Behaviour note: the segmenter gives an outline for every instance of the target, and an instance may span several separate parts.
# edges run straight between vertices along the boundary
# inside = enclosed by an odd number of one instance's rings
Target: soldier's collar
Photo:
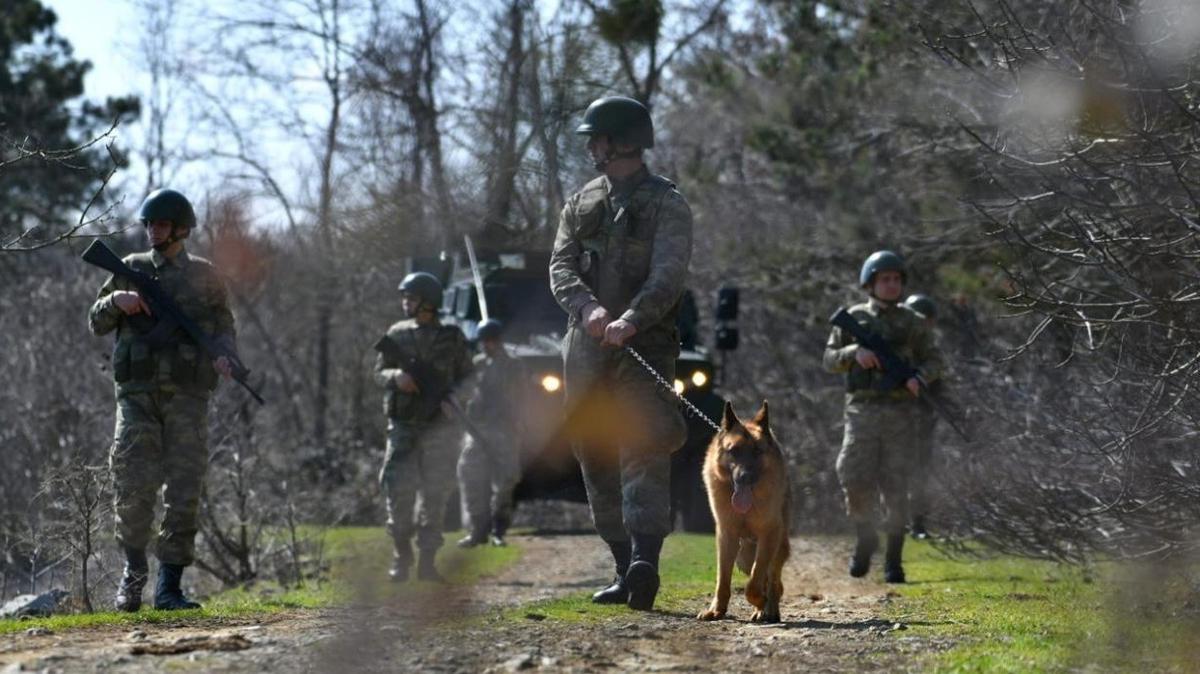
[[[190,260],[185,248],[181,250],[173,259],[169,259],[156,249],[151,249],[151,259],[156,269],[160,269],[168,264],[173,264],[182,268],[187,266]]]
[[[613,178],[605,176],[606,185],[609,195],[628,195],[642,182],[649,177],[649,169],[644,163],[635,173],[623,178]]]
[[[874,311],[889,311],[895,308],[899,305],[898,302],[889,303],[880,300],[873,296],[869,296],[868,303]]]

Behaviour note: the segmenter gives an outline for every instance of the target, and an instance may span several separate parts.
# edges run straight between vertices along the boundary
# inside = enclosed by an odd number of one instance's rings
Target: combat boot
[[[143,591],[148,579],[148,561],[144,550],[126,547],[124,549],[126,560],[123,572],[115,599],[115,607],[118,611],[129,612],[136,612],[141,608]]]
[[[412,564],[412,550],[411,543],[406,539],[401,539],[393,535],[393,543],[394,547],[392,564],[388,574],[391,581],[396,582],[407,582]]]
[[[663,541],[663,536],[633,534],[632,539],[632,560],[625,577],[625,584],[629,592],[628,606],[634,610],[647,611],[652,610],[660,583],[658,568],[660,554]]]
[[[487,535],[486,528],[477,527],[455,543],[460,548],[470,548],[485,544],[488,540]]]
[[[886,583],[905,583],[906,579],[902,564],[902,551],[905,538],[903,532],[888,535],[885,557],[884,578]]]
[[[925,518],[921,514],[913,517],[911,528],[911,535],[914,540],[926,540],[929,536],[925,523]]]
[[[872,524],[866,523],[861,523],[856,526],[857,532],[857,540],[855,550],[850,560],[849,567],[849,573],[852,577],[859,578],[864,576],[869,572],[871,559],[878,546],[879,538]]]
[[[632,547],[630,541],[620,541],[616,542],[606,541],[610,548],[615,562],[616,572],[616,577],[611,585],[597,592],[592,595],[592,602],[599,604],[624,604],[628,601],[629,593],[625,583],[625,576],[628,571],[632,554]]]
[[[160,562],[154,602],[154,607],[159,610],[180,610],[201,608],[201,605],[185,597],[181,588],[181,578],[185,566]]]
[[[438,572],[435,565],[435,560],[436,550],[422,550],[418,558],[417,577],[420,580],[444,584],[445,580]]]
[[[500,516],[493,517],[492,533],[490,539],[491,545],[498,547],[503,547],[507,545],[505,539],[506,532],[509,524],[507,518]]]

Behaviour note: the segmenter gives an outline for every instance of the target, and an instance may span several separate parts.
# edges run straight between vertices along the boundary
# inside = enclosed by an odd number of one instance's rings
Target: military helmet
[[[881,250],[871,254],[862,265],[859,277],[859,283],[861,287],[866,287],[871,283],[875,274],[882,271],[899,271],[902,277],[906,281],[906,270],[904,260],[896,253],[886,250]]]
[[[425,272],[416,272],[406,275],[399,286],[399,290],[403,293],[410,293],[420,298],[421,303],[430,305],[436,310],[442,306],[443,289],[442,284],[433,274]]]
[[[143,202],[139,210],[138,219],[144,224],[162,220],[170,221],[176,226],[192,229],[196,227],[197,222],[194,210],[188,199],[181,193],[172,189],[163,188],[151,192]]]
[[[496,319],[489,318],[478,325],[476,332],[476,338],[481,341],[488,339],[499,339],[503,330],[503,323]]]
[[[589,105],[584,114],[582,123],[576,129],[577,134],[592,136],[597,135],[608,135],[616,142],[631,143],[643,148],[652,148],[654,144],[654,134],[653,123],[648,109],[640,102],[632,98],[621,96],[611,96],[597,99]]]
[[[928,295],[918,293],[910,295],[904,302],[904,305],[927,319],[932,319],[936,318],[937,312],[937,306],[934,300]]]

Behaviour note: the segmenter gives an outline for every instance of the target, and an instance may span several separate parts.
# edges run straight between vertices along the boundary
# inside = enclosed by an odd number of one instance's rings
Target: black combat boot
[[[144,550],[124,546],[126,561],[115,599],[115,607],[118,611],[129,612],[136,612],[141,608],[143,591],[148,579],[148,561]]]
[[[625,578],[625,584],[629,591],[628,606],[634,610],[647,611],[652,610],[660,583],[658,571],[659,558],[663,542],[663,536],[636,534],[632,535],[632,560]]]
[[[906,579],[902,564],[902,551],[905,538],[903,532],[888,535],[885,557],[884,578],[886,583],[905,583]]]
[[[457,541],[456,545],[461,548],[470,548],[485,544],[488,539],[486,526],[475,526],[470,533]]]
[[[509,525],[508,517],[498,515],[493,518],[492,532],[490,540],[492,546],[498,547],[502,547],[506,546],[505,536]]]
[[[403,541],[393,537],[394,549],[392,564],[388,574],[391,581],[396,582],[407,582],[412,564],[412,549],[411,544],[407,539]]]
[[[190,600],[184,596],[181,587],[181,579],[185,566],[160,562],[154,602],[154,607],[159,610],[173,610],[194,609],[201,608],[200,604]]]
[[[418,558],[417,573],[418,580],[440,583],[444,583],[445,579],[439,574],[436,568],[435,563],[436,550],[421,550]]]
[[[914,540],[926,540],[929,536],[925,523],[925,519],[923,515],[917,515],[913,517],[911,528],[911,535]]]
[[[632,554],[632,547],[630,541],[606,541],[610,548],[615,562],[616,576],[611,585],[593,594],[592,599],[593,603],[604,604],[624,604],[628,601],[629,593],[625,583],[625,575],[628,571]]]
[[[849,573],[852,577],[859,578],[864,576],[869,572],[871,559],[879,544],[879,537],[872,524],[866,523],[860,523],[856,525],[857,539],[855,550],[849,564]]]

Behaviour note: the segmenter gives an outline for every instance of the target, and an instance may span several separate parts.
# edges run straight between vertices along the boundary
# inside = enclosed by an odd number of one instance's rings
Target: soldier
[[[845,495],[848,514],[856,527],[857,544],[849,566],[850,576],[861,577],[869,571],[870,561],[878,545],[874,510],[881,497],[885,512],[883,528],[887,536],[884,579],[891,584],[906,582],[901,559],[907,518],[907,477],[913,458],[912,427],[918,412],[916,398],[920,393],[920,382],[914,377],[906,381],[901,389],[883,390],[881,362],[875,353],[854,343],[851,337],[835,326],[824,353],[824,365],[830,372],[847,374],[844,441],[835,466]],[[906,280],[904,261],[892,251],[877,251],[862,266],[858,282],[868,293],[868,302],[851,307],[848,312],[866,328],[886,339],[896,354],[918,369],[925,381],[936,381],[942,368],[931,335],[920,316],[900,303]]]
[[[929,508],[928,481],[932,465],[934,437],[937,420],[937,414],[931,405],[920,403],[917,407],[916,423],[914,427],[914,454],[908,489],[908,504],[911,521],[911,534],[914,539],[921,540],[928,538],[926,523]],[[935,334],[937,306],[933,299],[926,294],[912,294],[905,300],[904,305],[922,317],[926,330],[931,334]],[[940,379],[928,384],[928,395],[943,396],[944,379]]]
[[[465,337],[457,326],[440,324],[438,314],[443,292],[440,280],[428,273],[418,272],[407,275],[400,285],[402,309],[408,318],[393,325],[376,344],[375,380],[385,389],[385,413],[388,419],[388,437],[386,453],[379,479],[385,498],[388,529],[394,542],[394,556],[389,578],[400,583],[408,579],[412,560],[411,538],[416,535],[419,554],[417,574],[419,579],[440,582],[434,558],[442,543],[442,528],[446,504],[452,488],[458,443],[456,435],[444,417],[446,395],[469,375],[472,362]]]
[[[685,443],[687,429],[672,392],[663,390],[623,346],[634,347],[665,380],[672,381],[680,344],[676,320],[692,246],[692,216],[686,201],[669,180],[650,173],[643,160],[643,150],[654,147],[653,126],[648,110],[640,103],[624,96],[598,99],[588,107],[577,133],[587,136],[587,149],[600,176],[569,198],[562,211],[550,264],[553,295],[569,317],[564,349],[567,410],[576,434],[575,452],[582,468],[595,527],[612,552],[617,574],[613,584],[592,596],[596,603],[625,603],[637,610],[651,610],[659,586],[658,563],[664,537],[670,532],[670,455]]]
[[[230,377],[231,365],[224,356],[212,362],[192,339],[178,329],[166,336],[150,332],[156,321],[145,299],[123,278],[111,277],[103,284],[89,312],[89,329],[97,336],[117,331],[112,363],[116,394],[116,423],[109,461],[113,481],[116,536],[126,558],[115,601],[118,611],[139,611],[148,574],[146,548],[150,541],[156,501],[161,490],[165,507],[154,550],[160,564],[153,607],[166,610],[197,608],[201,605],[185,597],[181,589],[182,570],[193,562],[198,509],[207,465],[207,417],[209,397],[218,382],[217,372]],[[235,337],[234,322],[222,281],[209,261],[188,254],[184,243],[197,224],[192,204],[178,191],[162,189],[152,192],[141,205],[139,216],[153,250],[125,257],[126,265],[155,277],[186,314],[218,342],[233,351]]]
[[[478,327],[477,336],[482,352],[473,359],[477,383],[467,407],[467,415],[484,436],[486,444],[469,435],[457,468],[462,507],[468,534],[457,542],[459,547],[472,547],[487,542],[490,528],[491,543],[496,546],[505,546],[504,537],[511,521],[513,491],[520,479],[519,422],[528,376],[521,362],[508,354],[502,340],[502,322],[491,318]]]

